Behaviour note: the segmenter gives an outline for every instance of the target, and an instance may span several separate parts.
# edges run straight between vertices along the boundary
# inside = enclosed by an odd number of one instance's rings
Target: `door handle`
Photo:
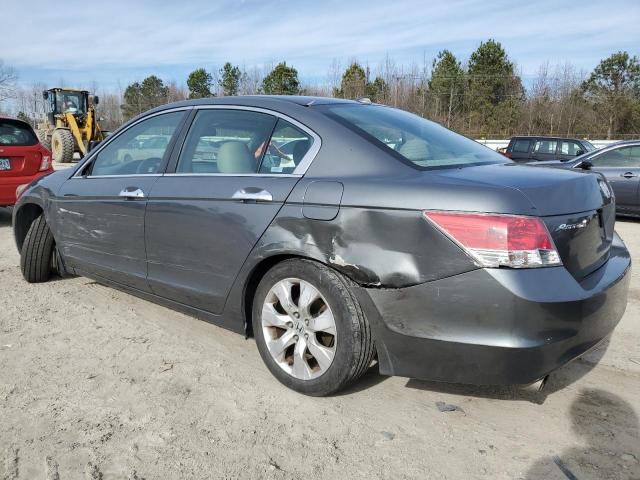
[[[269,202],[273,201],[273,197],[271,193],[263,189],[255,187],[246,187],[248,188],[243,188],[235,192],[232,197],[233,199],[247,201],[260,201]]]
[[[127,187],[119,193],[119,197],[123,197],[129,199],[138,199],[145,198],[145,194],[143,190],[137,187]]]
[[[620,176],[628,179],[633,178],[639,176],[631,172],[625,172],[625,173],[620,175]]]

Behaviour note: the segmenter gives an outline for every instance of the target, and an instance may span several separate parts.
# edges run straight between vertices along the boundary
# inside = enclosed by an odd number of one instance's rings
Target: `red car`
[[[41,144],[31,126],[26,122],[12,118],[0,117],[0,207],[14,205],[17,198],[17,189],[30,183],[34,180],[53,171],[51,160],[51,152]]]

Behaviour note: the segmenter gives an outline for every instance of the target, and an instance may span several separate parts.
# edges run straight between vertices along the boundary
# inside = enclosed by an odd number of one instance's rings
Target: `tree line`
[[[640,63],[637,57],[625,52],[617,52],[602,60],[591,73],[579,72],[571,63],[554,67],[543,65],[533,77],[523,77],[499,41],[490,39],[481,43],[468,59],[461,59],[449,50],[443,50],[430,62],[425,61],[421,64],[398,65],[389,56],[374,69],[354,59],[344,68],[335,60],[329,69],[327,82],[302,83],[295,68],[284,61],[263,70],[256,68],[246,69],[227,61],[219,70],[194,69],[182,87],[174,81],[167,83],[155,75],[130,84],[122,92],[101,94],[100,113],[109,129],[116,127],[124,121],[149,109],[169,102],[190,98],[252,94],[283,95],[305,94],[355,99],[366,97],[375,102],[401,108],[438,122],[463,134],[477,138],[505,138],[516,134],[573,136],[587,138],[627,138],[640,136]],[[35,99],[36,89],[44,89],[41,84],[30,89],[18,88],[14,91],[18,111],[29,119],[45,107]],[[0,61],[0,102],[11,93],[10,83],[16,77],[13,69],[3,84],[3,67]]]

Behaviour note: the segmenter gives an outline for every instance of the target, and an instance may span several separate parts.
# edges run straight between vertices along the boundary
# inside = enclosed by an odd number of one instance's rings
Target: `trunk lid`
[[[9,147],[0,145],[0,178],[4,177],[27,176],[36,174],[39,170],[42,164],[43,150],[40,145],[28,146],[13,146]],[[8,163],[10,169],[5,169]]]
[[[471,180],[495,187],[500,186],[517,190],[531,202],[531,211],[522,213],[541,217],[547,227],[565,267],[576,279],[580,279],[599,268],[608,260],[615,224],[615,204],[611,190],[603,176],[593,172],[544,168],[512,164],[468,168],[438,172],[437,175],[462,181]]]

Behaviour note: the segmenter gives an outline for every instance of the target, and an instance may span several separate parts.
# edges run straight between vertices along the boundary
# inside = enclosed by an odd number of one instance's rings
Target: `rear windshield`
[[[455,133],[437,124],[410,113],[393,108],[377,105],[337,104],[318,107],[324,113],[405,162],[420,169],[433,169],[452,168],[488,164],[508,163],[510,160],[477,142]]]
[[[38,140],[31,127],[24,123],[19,121],[5,120],[0,119],[0,145],[7,146],[28,146],[37,144]]]

